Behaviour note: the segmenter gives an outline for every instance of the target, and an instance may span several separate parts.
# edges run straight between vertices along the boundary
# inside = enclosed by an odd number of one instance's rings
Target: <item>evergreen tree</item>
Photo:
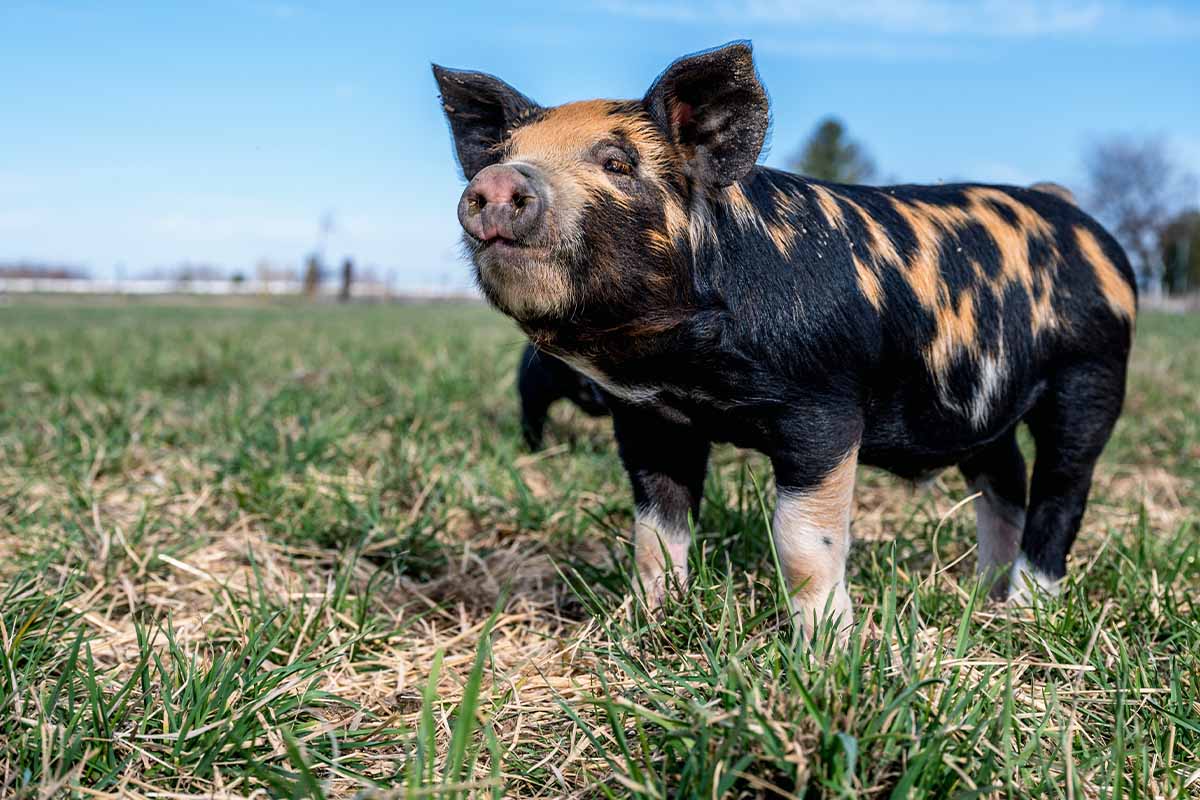
[[[861,144],[849,138],[843,123],[835,117],[828,117],[820,122],[792,164],[792,169],[808,177],[839,183],[859,183],[871,181],[876,172],[874,162]]]
[[[1190,210],[1179,214],[1165,226],[1160,237],[1160,245],[1164,268],[1164,279],[1167,291],[1172,294],[1178,294],[1200,290],[1200,211]]]

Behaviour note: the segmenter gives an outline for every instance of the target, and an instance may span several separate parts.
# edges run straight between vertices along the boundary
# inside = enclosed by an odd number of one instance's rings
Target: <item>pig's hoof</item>
[[[1016,607],[1028,607],[1040,602],[1044,603],[1057,597],[1061,590],[1061,579],[1056,579],[1044,573],[1031,564],[1021,555],[1017,559],[1012,568],[1007,599],[1008,605]]]

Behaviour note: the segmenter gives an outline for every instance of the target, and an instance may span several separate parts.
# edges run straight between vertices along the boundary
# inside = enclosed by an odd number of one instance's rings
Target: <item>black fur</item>
[[[511,127],[535,115],[540,110],[539,106],[501,80],[483,73],[447,69],[434,64],[433,70],[441,91],[443,107],[450,121],[457,157],[465,177],[468,181],[483,168],[499,160],[500,155],[497,147]]]
[[[673,142],[695,152],[690,162],[692,177],[712,185],[726,186],[741,178],[753,166],[764,143],[769,121],[767,96],[757,78],[749,43],[736,43],[680,59],[662,74],[647,93],[643,104]],[[736,115],[726,115],[730,108],[737,108]]]
[[[773,458],[778,486],[800,490],[815,486],[857,441],[860,461],[914,479],[951,465],[1002,472],[1012,502],[1026,505],[1006,447],[994,466],[988,453],[1012,439],[1018,422],[1028,422],[1038,447],[1022,549],[1029,561],[1050,577],[1061,578],[1083,513],[1094,466],[1121,409],[1133,325],[1110,309],[1095,286],[1088,261],[1077,249],[1071,232],[1079,225],[1093,233],[1132,290],[1133,275],[1119,246],[1100,226],[1068,202],[1030,197],[1025,189],[997,187],[1033,207],[1051,224],[1060,256],[1055,288],[1061,328],[1035,337],[1030,332],[1030,298],[1014,284],[999,295],[962,266],[971,258],[981,263],[985,275],[999,270],[995,242],[968,227],[956,239],[946,236],[939,252],[940,273],[947,286],[969,291],[978,324],[981,353],[1005,353],[1004,387],[992,405],[986,424],[978,428],[940,401],[933,379],[920,356],[936,334],[935,322],[898,269],[885,274],[883,314],[869,306],[856,284],[850,245],[863,239],[831,230],[822,215],[809,205],[794,222],[809,232],[793,259],[784,259],[761,234],[747,233],[718,213],[719,249],[697,258],[697,285],[721,287],[707,294],[701,311],[634,357],[619,343],[594,363],[615,385],[660,387],[654,405],[688,421],[693,435],[706,441],[728,441],[764,452]],[[836,186],[836,192],[873,211],[901,253],[912,259],[915,243],[906,223],[886,212],[890,196],[935,203],[953,201],[962,188],[950,186],[877,188]],[[742,182],[747,194],[761,204],[771,203],[768,188],[784,186],[805,197],[812,182],[757,166]],[[949,391],[965,405],[979,386],[982,367],[977,359],[961,358],[948,373]],[[618,436],[656,438],[659,427],[638,410],[635,424],[625,423],[626,405],[613,408]],[[682,453],[663,474],[682,487],[698,462]],[[645,471],[641,464],[626,458],[631,475]]]
[[[527,343],[518,368],[517,385],[520,399],[522,432],[529,450],[539,450],[542,445],[544,425],[550,405],[564,398],[573,403],[591,417],[606,416],[609,412],[603,391],[594,383],[554,356],[539,352],[533,345]]]

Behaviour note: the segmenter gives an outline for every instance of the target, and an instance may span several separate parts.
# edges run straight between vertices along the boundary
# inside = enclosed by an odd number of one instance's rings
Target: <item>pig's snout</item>
[[[463,193],[458,208],[459,222],[470,235],[484,242],[500,239],[518,243],[527,239],[538,230],[545,207],[544,191],[532,170],[501,164],[487,167],[475,175]]]

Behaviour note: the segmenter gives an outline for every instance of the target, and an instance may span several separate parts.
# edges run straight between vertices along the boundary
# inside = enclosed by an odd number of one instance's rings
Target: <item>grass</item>
[[[771,489],[764,459],[727,448],[717,450],[692,559],[693,584],[654,619],[643,619],[626,601],[630,500],[607,423],[557,408],[544,453],[522,452],[511,379],[522,340],[509,324],[479,306],[243,308],[44,304],[0,307],[0,796],[9,797],[827,797],[1189,797],[1200,793],[1200,318],[1146,315],[1140,322],[1127,411],[1101,465],[1064,597],[1051,607],[1016,613],[981,599],[973,582],[973,523],[962,480],[948,472],[926,493],[866,469],[859,476],[850,585],[862,623],[847,653],[798,646],[782,606],[765,533]]]

